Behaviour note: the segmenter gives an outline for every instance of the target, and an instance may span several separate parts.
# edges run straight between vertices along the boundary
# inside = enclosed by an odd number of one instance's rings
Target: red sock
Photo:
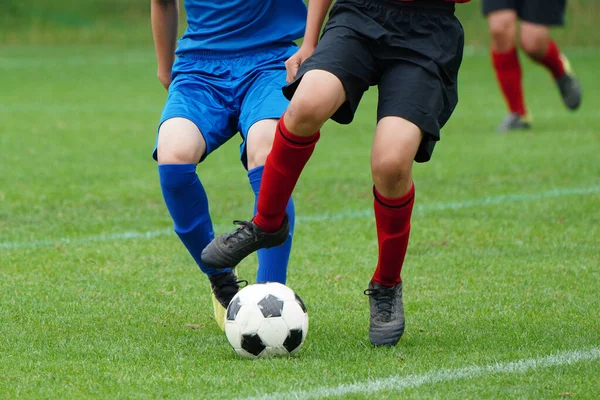
[[[503,53],[492,51],[492,60],[496,75],[498,81],[510,111],[517,114],[522,115],[526,114],[522,85],[522,73],[516,48]]]
[[[554,41],[550,40],[547,51],[543,58],[539,59],[533,57],[533,60],[541,64],[547,68],[551,73],[554,79],[558,79],[566,74],[565,68],[562,60],[560,56],[560,51],[558,47]]]
[[[285,216],[285,210],[298,179],[304,167],[312,154],[320,135],[319,131],[308,137],[298,136],[288,131],[284,122],[284,116],[282,116],[278,123],[272,148],[266,160],[257,205],[257,213],[253,222],[268,232],[274,232],[280,228]]]
[[[386,286],[394,286],[402,281],[400,276],[409,241],[410,225],[410,221],[413,208],[415,191],[413,184],[408,192],[399,198],[386,198],[379,193],[375,187],[373,188],[374,196],[374,208],[377,231],[379,252],[378,264],[373,277],[373,281]]]

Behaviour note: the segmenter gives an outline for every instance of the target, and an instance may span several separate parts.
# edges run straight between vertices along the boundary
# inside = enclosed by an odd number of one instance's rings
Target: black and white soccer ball
[[[308,316],[306,308],[299,296],[291,288],[279,283],[269,282],[249,285],[238,292],[231,301],[227,309],[225,325],[225,332],[229,342],[238,355],[248,358],[258,358],[274,356],[290,355],[298,351],[306,339],[308,327]]]

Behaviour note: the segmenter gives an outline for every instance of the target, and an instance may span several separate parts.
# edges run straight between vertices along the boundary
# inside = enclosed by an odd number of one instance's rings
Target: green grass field
[[[535,118],[533,131],[498,136],[493,130],[505,112],[485,50],[469,50],[461,72],[461,101],[430,163],[416,166],[417,199],[411,242],[403,274],[407,323],[406,335],[395,348],[373,348],[368,341],[368,299],[362,294],[376,263],[375,226],[370,212],[372,205],[369,154],[375,117],[375,90],[366,95],[354,123],[346,128],[330,122],[295,194],[298,220],[288,284],[300,294],[309,309],[310,328],[305,347],[293,358],[250,361],[238,358],[213,320],[209,286],[171,230],[171,223],[161,197],[155,164],[150,156],[165,92],[155,78],[155,59],[150,46],[127,51],[121,46],[67,46],[41,47],[4,45],[0,55],[0,398],[90,398],[299,399],[337,397],[348,399],[600,398],[600,85],[597,76],[600,54],[595,48],[567,51],[584,85],[584,104],[577,114],[565,111],[547,72],[524,60],[527,100]],[[237,137],[200,167],[200,175],[209,194],[217,232],[229,231],[233,219],[250,217],[253,197],[238,157]],[[240,276],[253,281],[256,267],[253,257],[240,267]]]

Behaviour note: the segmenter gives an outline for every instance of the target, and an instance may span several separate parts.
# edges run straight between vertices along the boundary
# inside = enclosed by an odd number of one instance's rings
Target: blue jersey
[[[179,41],[176,53],[180,55],[190,52],[199,51],[218,51],[235,52],[251,50],[271,45],[282,44],[288,44],[303,36],[304,32],[307,10],[303,0],[184,0],[188,26],[183,36]]]

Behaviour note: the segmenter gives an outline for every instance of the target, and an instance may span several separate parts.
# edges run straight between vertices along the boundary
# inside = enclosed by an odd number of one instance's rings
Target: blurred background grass
[[[79,1],[65,0],[3,0],[0,12],[0,44],[31,45],[74,44],[105,44],[131,46],[151,46],[152,40],[149,20],[150,0],[83,0]],[[568,0],[567,29],[556,29],[555,36],[562,46],[579,47],[594,47],[600,45],[600,0]],[[465,27],[467,43],[474,46],[487,46],[489,38],[485,21],[480,12],[481,0],[474,0],[469,4],[458,6],[458,14]],[[182,18],[182,30],[184,27],[184,18]]]

